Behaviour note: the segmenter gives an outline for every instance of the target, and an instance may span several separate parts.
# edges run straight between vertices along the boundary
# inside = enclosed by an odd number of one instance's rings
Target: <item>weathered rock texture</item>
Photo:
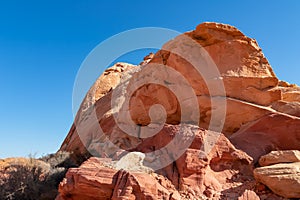
[[[294,150],[288,150],[286,151],[273,151],[263,156],[259,159],[259,162],[260,166],[266,166],[274,164],[285,163],[287,163],[300,162],[300,151]]]
[[[272,165],[263,167],[256,168],[254,171],[254,175],[256,179],[260,182],[261,182],[267,186],[275,193],[286,198],[300,198],[300,161],[295,163],[276,164]]]
[[[105,70],[103,74],[98,78],[94,84],[87,93],[83,101],[77,114],[78,117],[82,117],[79,115],[85,111],[102,97],[106,95],[106,94],[117,86],[120,82],[122,78],[122,74],[124,74],[124,71],[127,71],[135,67],[135,65],[133,65],[126,63],[116,63],[116,64],[109,68]]]
[[[82,200],[89,199],[163,199],[180,199],[179,194],[172,184],[165,177],[154,174],[135,172],[130,172],[122,170],[117,170],[109,166],[109,160],[101,159],[93,157],[82,164],[80,168],[69,169],[65,179],[61,183],[59,187],[60,195],[57,199],[78,199]]]
[[[295,149],[299,150],[300,146],[299,138],[300,130],[300,122],[299,118],[288,115],[285,115],[278,113],[274,114],[268,115],[246,125],[240,130],[236,133],[230,138],[233,143],[239,148],[248,153],[256,161],[262,156],[273,150],[286,150]]]
[[[266,185],[275,193],[281,196],[288,198],[300,198],[300,151],[294,150],[287,150],[285,151],[273,151],[263,156],[259,160],[259,164],[263,167],[259,167],[254,170],[254,177],[260,182]]]
[[[78,112],[73,125],[59,150],[73,152],[73,158],[79,165],[93,155],[102,159],[91,158],[79,168],[69,170],[65,180],[61,183],[59,199],[202,199],[256,199],[270,193],[273,199],[282,199],[271,192],[262,193],[268,189],[257,188],[252,172],[252,168],[259,158],[273,150],[300,150],[300,130],[299,105],[300,91],[299,87],[278,80],[257,42],[246,36],[236,28],[228,25],[213,23],[202,23],[195,30],[179,36],[167,43],[154,55],[149,55],[140,65],[136,66],[119,63],[104,72],[89,91]],[[155,172],[133,172],[122,170],[113,164],[132,151],[145,153],[143,164]],[[109,164],[104,164],[103,158],[110,158]],[[169,144],[169,149],[164,149]]]
[[[136,166],[140,168],[139,163],[130,170],[127,166],[127,171],[117,169],[119,161],[115,163],[99,159],[93,157],[83,164],[80,168],[70,169],[66,177],[60,186],[59,190],[61,195],[58,199],[90,199],[93,197],[99,197],[99,199],[191,199],[204,199],[208,197],[213,198],[236,198],[244,191],[238,187],[245,188],[241,182],[253,184],[251,158],[245,153],[234,148],[225,136],[216,134],[215,133],[190,127],[195,134],[195,138],[190,147],[179,159],[155,173],[149,172],[145,170],[136,170]],[[155,148],[159,149],[164,146],[172,140],[175,129],[179,129],[179,126],[166,125],[163,130],[152,138],[148,138],[144,143],[135,149],[146,153]],[[198,158],[201,153],[200,148],[203,142],[204,136],[209,134],[213,137],[218,137],[216,144],[210,153],[203,159]],[[131,156],[132,162],[136,162],[136,157]],[[145,166],[150,161],[144,161]],[[90,192],[86,194],[87,189]]]

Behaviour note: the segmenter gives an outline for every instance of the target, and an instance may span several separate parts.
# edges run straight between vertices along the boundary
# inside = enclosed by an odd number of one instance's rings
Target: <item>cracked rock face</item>
[[[215,23],[202,23],[194,30],[181,35],[167,43],[157,53],[147,56],[141,64],[137,66],[121,63],[115,65],[104,72],[89,91],[60,150],[72,152],[73,160],[79,164],[86,161],[80,168],[70,169],[60,187],[60,199],[210,199],[245,199],[270,194],[272,199],[281,199],[271,192],[264,194],[265,189],[257,188],[252,172],[253,165],[264,155],[273,150],[300,150],[300,131],[299,104],[300,90],[298,86],[279,81],[256,41],[246,36],[234,26]],[[180,133],[184,140],[175,140]],[[110,164],[104,164],[103,159],[109,159]],[[182,124],[187,128],[180,132]],[[163,148],[170,144],[169,149]]]

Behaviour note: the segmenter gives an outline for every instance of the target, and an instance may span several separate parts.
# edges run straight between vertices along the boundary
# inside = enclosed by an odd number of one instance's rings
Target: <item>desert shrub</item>
[[[0,167],[0,199],[3,200],[43,200],[54,199],[57,194],[57,189],[60,182],[64,178],[65,174],[70,167],[76,167],[73,163],[70,158],[70,154],[66,152],[59,152],[55,154],[50,154],[39,159],[27,158],[17,158],[8,160],[8,164],[4,166]]]
[[[40,195],[40,191],[43,182],[46,176],[50,169],[50,165],[47,165],[47,163],[40,162],[30,159],[26,160],[22,159],[22,163],[17,160],[15,162],[11,163],[6,167],[0,171],[3,177],[1,178],[0,195],[0,199],[6,200],[19,199],[29,199],[27,200],[35,199],[39,199]]]
[[[59,152],[53,154],[49,154],[39,159],[45,162],[49,163],[52,168],[62,167],[65,168],[78,167],[73,161],[71,158],[71,153],[63,151],[59,151]]]

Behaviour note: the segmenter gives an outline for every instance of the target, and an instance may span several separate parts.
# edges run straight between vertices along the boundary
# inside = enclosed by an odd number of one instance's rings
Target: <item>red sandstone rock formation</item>
[[[179,199],[183,198],[190,199],[205,199],[205,197],[214,198],[226,198],[233,197],[237,198],[244,191],[238,187],[244,187],[241,182],[253,184],[252,169],[251,163],[252,159],[245,153],[234,148],[225,136],[192,127],[190,127],[191,131],[195,133],[195,138],[189,148],[179,159],[154,173],[155,172],[128,172],[121,170],[117,170],[112,161],[92,158],[83,164],[80,168],[70,169],[65,179],[60,185],[59,191],[61,195],[58,199],[91,199],[93,198],[104,199]],[[148,139],[134,150],[147,153],[152,150],[153,147],[158,149],[164,146],[172,140],[179,126],[166,125],[163,130],[152,138]],[[208,133],[213,137],[218,137],[216,144],[210,153],[203,160],[198,156],[202,153],[200,149],[205,137]],[[150,161],[144,160],[145,165]]]
[[[59,150],[73,152],[73,159],[79,164],[92,155],[103,159],[92,158],[85,162],[80,168],[70,169],[59,189],[60,193],[59,199],[254,199],[268,195],[275,199],[282,199],[265,188],[258,187],[252,174],[252,168],[259,158],[273,150],[300,150],[300,88],[278,80],[256,41],[246,36],[236,28],[228,25],[213,23],[202,23],[193,31],[184,34],[165,44],[160,51],[148,58],[138,66],[119,64],[107,70],[96,82],[87,95],[80,108],[73,125]],[[153,168],[155,172],[133,172],[120,170],[113,165],[131,150],[145,153],[143,164],[147,167]],[[182,136],[183,140],[175,140],[178,135]],[[164,110],[159,107],[152,106],[160,103]],[[163,148],[171,143],[169,150]],[[168,65],[168,70],[160,67]],[[167,165],[160,164],[171,160]],[[111,160],[103,162],[104,157]],[[212,132],[216,130],[225,134]],[[212,70],[216,66],[217,73]],[[184,131],[180,131],[183,124]],[[152,80],[146,84],[140,84]]]

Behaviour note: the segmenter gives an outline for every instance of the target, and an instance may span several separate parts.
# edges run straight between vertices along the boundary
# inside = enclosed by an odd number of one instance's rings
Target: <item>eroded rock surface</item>
[[[300,162],[300,151],[296,150],[288,150],[284,151],[272,151],[266,155],[262,156],[259,160],[260,167],[261,166],[266,166],[274,164],[283,163],[287,163]]]
[[[262,156],[274,150],[300,150],[300,121],[298,117],[277,113],[265,116],[251,123],[247,124],[237,132],[230,137],[231,142],[238,148],[246,152],[256,161]]]
[[[286,163],[276,164],[268,166],[256,168],[254,171],[254,177],[260,182],[266,185],[267,186],[275,193],[286,198],[300,198],[300,162],[297,162],[293,163]]]
[[[260,198],[264,199],[266,195],[272,199],[282,199],[271,192],[266,194],[267,187],[256,188],[252,168],[262,156],[274,150],[300,150],[300,94],[299,86],[279,81],[255,40],[248,37],[233,26],[215,23],[202,23],[194,30],[179,36],[164,45],[161,50],[146,57],[140,65],[136,66],[119,63],[104,72],[89,91],[60,150],[72,152],[73,159],[78,165],[94,155],[79,168],[70,169],[60,187],[59,199],[255,199]],[[274,171],[282,170],[282,163],[279,168],[256,169],[255,173],[268,177]],[[295,172],[297,165],[283,165],[286,170]],[[279,193],[270,186],[273,191],[283,196],[291,190]],[[286,181],[282,185],[283,189],[290,182]],[[141,152],[133,155],[127,152]]]
[[[151,160],[153,148],[157,149],[161,149],[173,140],[175,135],[179,134],[180,126],[166,125],[159,134],[147,139],[135,149],[146,154],[133,152],[123,156],[119,161],[115,161],[108,159],[91,158],[78,168],[70,169],[59,189],[61,196],[57,199],[90,199],[94,198],[103,199],[178,199],[197,199],[239,197],[243,191],[238,187],[244,187],[242,182],[250,184],[253,183],[251,159],[248,155],[236,149],[224,135],[208,131],[194,127],[190,127],[191,131],[195,134],[195,138],[187,150],[180,157],[164,167],[154,172],[147,170],[149,166],[153,166],[155,162],[161,164],[175,155],[177,144],[169,150],[172,155],[166,154],[162,151],[158,151],[156,155]],[[203,154],[203,142],[209,138],[215,137],[216,144],[207,155]]]
[[[116,170],[110,160],[92,157],[81,165],[80,168],[73,168],[69,170],[65,179],[61,182],[59,189],[60,195],[55,199],[59,200],[62,199],[69,200],[78,199],[82,200],[99,199],[125,199],[129,200],[138,199],[170,199],[175,200],[180,199],[180,195],[171,183],[165,178],[156,174],[152,174],[136,172],[130,172],[122,170]]]

